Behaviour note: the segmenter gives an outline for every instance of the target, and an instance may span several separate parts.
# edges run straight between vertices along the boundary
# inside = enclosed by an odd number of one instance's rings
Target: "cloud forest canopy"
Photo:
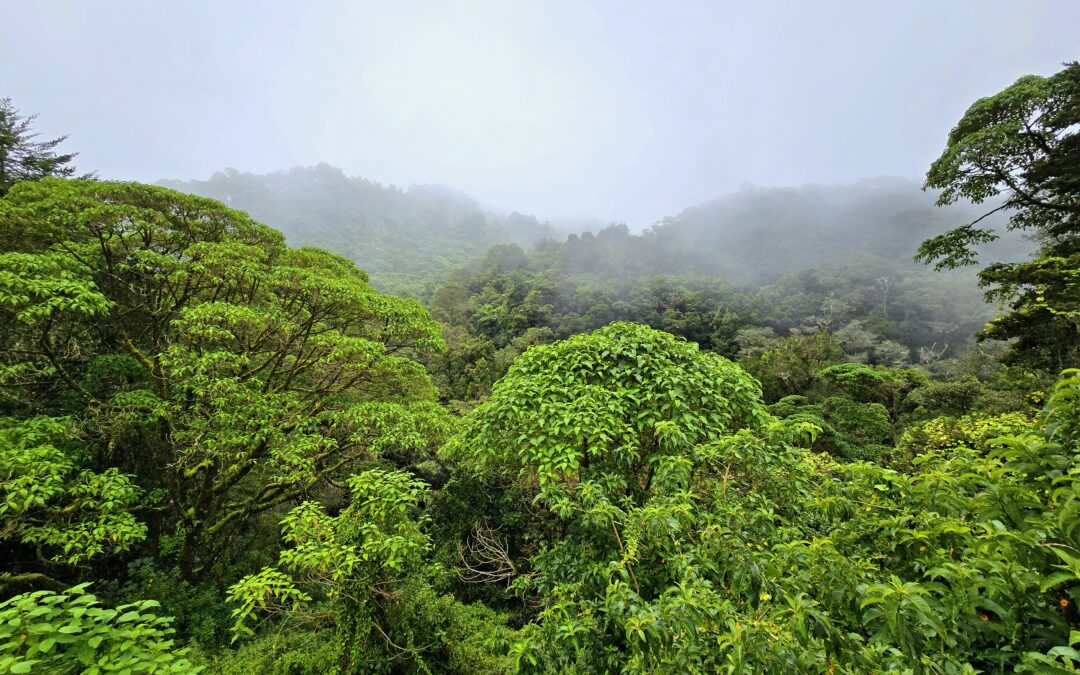
[[[135,183],[67,179],[69,157],[32,142],[31,124],[19,122],[20,152],[39,153],[41,171],[10,174],[0,208],[0,672],[367,673],[1076,673],[1080,668],[1080,374],[1076,345],[1077,65],[1049,78],[1030,77],[971,106],[927,178],[944,203],[1005,197],[1011,228],[1035,234],[1033,249],[1004,242],[978,277],[1002,306],[977,345],[967,339],[994,311],[980,304],[974,278],[910,264],[910,255],[951,265],[969,260],[969,246],[991,237],[964,205],[934,213],[910,186],[881,180],[847,188],[753,191],[693,208],[638,236],[621,225],[524,248],[508,241],[537,232],[535,220],[491,217],[466,199],[432,187],[401,191],[346,177],[326,166],[263,177],[224,173],[203,186],[235,206],[253,200],[293,225],[323,223],[313,237],[338,251],[288,246],[282,233],[217,200]],[[380,294],[355,261],[364,260],[417,298]]]

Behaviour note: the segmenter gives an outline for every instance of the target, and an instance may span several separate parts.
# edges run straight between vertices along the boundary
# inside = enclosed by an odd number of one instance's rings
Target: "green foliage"
[[[107,597],[120,603],[137,599],[158,601],[174,618],[173,625],[178,639],[193,646],[194,661],[199,654],[216,653],[230,645],[232,621],[229,616],[232,608],[228,604],[221,583],[189,583],[170,561],[148,557],[136,559],[128,565],[124,583],[118,587],[103,584],[97,588],[99,596]],[[228,566],[222,566],[229,576],[221,581],[235,581],[235,569],[250,570],[250,563],[240,564],[230,560]],[[250,555],[259,563],[270,553],[255,545]]]
[[[326,628],[318,630],[293,627],[286,631],[271,632],[240,645],[234,650],[219,653],[212,666],[213,671],[225,675],[248,675],[252,673],[287,673],[291,675],[321,675],[337,672],[339,645],[333,630]]]
[[[1080,216],[1080,138],[1076,131],[1080,116],[1080,64],[1073,62],[1051,77],[1026,76],[997,94],[976,101],[950,133],[945,151],[931,166],[925,185],[942,189],[938,204],[947,205],[964,198],[979,203],[1001,196],[1002,204],[993,210],[1010,212],[1009,228],[1026,231],[1041,244],[1035,259],[1024,263],[994,263],[979,272],[980,285],[987,288],[987,298],[1009,304],[1009,311],[988,324],[982,336],[989,339],[1018,340],[1012,353],[1015,361],[1057,370],[1078,364],[1077,336],[1080,331],[1080,241],[1078,223]],[[993,230],[976,226],[980,219],[923,242],[916,259],[936,263],[939,269],[976,264],[975,245],[998,238]]]
[[[673,561],[685,553],[665,544],[693,520],[696,503],[691,491],[695,466],[702,466],[702,457],[688,452],[696,445],[717,442],[733,429],[762,424],[765,418],[756,384],[732,364],[673,337],[640,326],[616,323],[602,330],[527,352],[496,387],[491,399],[474,410],[448,451],[489,472],[509,471],[520,482],[537,490],[537,500],[565,523],[562,538],[550,542],[530,561],[537,571],[513,581],[522,592],[539,594],[545,605],[536,623],[527,628],[511,653],[521,668],[609,670],[635,663],[618,660],[606,645],[623,645],[622,633],[643,635],[624,605],[660,595],[672,576],[692,567],[687,560],[671,569],[659,563],[669,554]],[[681,599],[665,611],[677,614],[689,599]],[[684,617],[693,631],[697,614]]]
[[[410,357],[441,346],[438,329],[418,302],[376,294],[352,262],[317,249],[287,249],[277,233],[213,201],[137,184],[47,180],[19,185],[4,198],[10,214],[6,233],[25,250],[0,255],[0,308],[16,321],[8,329],[4,363],[9,388],[30,386],[55,406],[54,388],[63,390],[81,441],[80,452],[94,464],[132,476],[141,487],[167,492],[164,532],[180,536],[179,564],[193,578],[205,572],[247,523],[260,513],[303,495],[361,458],[385,452],[414,455],[439,439],[419,440],[435,422],[432,410],[410,407],[434,394],[422,367]],[[401,424],[385,421],[400,413]]]
[[[960,447],[988,453],[992,442],[1001,437],[1027,433],[1031,428],[1031,420],[1019,413],[1005,413],[997,415],[975,414],[957,418],[945,417],[934,419],[908,429],[898,443],[898,449],[919,452],[951,449]]]
[[[763,413],[757,401],[759,391],[755,382],[727,359],[699,351],[697,346],[640,325],[617,323],[588,335],[579,335],[554,345],[535,347],[518,359],[487,401],[470,415],[461,434],[452,441],[449,453],[503,470],[508,469],[537,482],[544,500],[553,506],[575,494],[582,499],[590,489],[629,497],[648,489],[656,470],[654,454],[667,454],[671,449],[716,438],[727,429],[755,423]]]
[[[73,431],[71,420],[62,418],[36,417],[18,421],[0,418],[0,539],[12,539],[48,552],[50,559],[75,564],[107,552],[124,552],[147,537],[147,526],[136,519],[132,512],[145,498],[130,476],[119,473],[114,467],[99,473],[78,467],[71,454],[63,450],[63,437]]]
[[[779,341],[770,349],[758,356],[745,359],[743,363],[747,370],[761,381],[766,400],[777,400],[786,396],[803,394],[814,388],[824,367],[837,363],[843,358],[843,351],[837,340],[826,331],[818,331],[809,335],[793,335]]]
[[[43,254],[7,253],[0,255],[0,304],[12,306],[15,320],[31,325],[43,322],[58,314],[69,313],[89,318],[105,314],[113,304],[99,292],[88,269],[74,257],[64,252],[51,251]]]
[[[794,422],[810,423],[819,429],[810,447],[816,451],[823,452],[847,460],[878,460],[888,449],[888,444],[894,432],[894,426],[885,407],[877,403],[862,403],[843,397],[831,396],[818,403],[810,403],[806,396],[787,396],[769,407],[769,411],[778,417]]]
[[[334,625],[338,651],[333,666],[341,672],[382,672],[390,661],[403,659],[422,671],[439,664],[450,665],[455,673],[487,663],[490,672],[498,672],[499,657],[482,643],[501,622],[495,613],[482,607],[467,607],[435,591],[425,577],[425,559],[431,548],[431,540],[422,530],[424,519],[416,520],[420,505],[428,496],[428,487],[405,472],[371,469],[350,477],[351,504],[337,516],[329,516],[316,504],[310,501],[292,510],[281,523],[283,538],[288,547],[281,552],[278,566],[245,577],[231,587],[227,596],[237,607],[233,612],[235,637],[256,635],[250,624],[259,618],[277,614],[285,624],[297,624],[307,631],[319,631],[321,626]],[[486,628],[481,633],[472,632],[479,624]]]
[[[647,397],[654,411],[662,406],[664,387],[679,381],[680,394],[693,390],[672,372],[687,367],[679,343],[664,340],[640,366],[649,377],[625,377],[615,345],[628,334],[644,345],[656,338],[644,329],[614,328],[533,351],[521,358],[487,402],[476,409],[451,447],[488,472],[509,471],[561,525],[530,559],[531,572],[517,576],[512,585],[541,608],[509,650],[519,670],[530,672],[873,672],[893,670],[932,672],[1069,669],[1078,592],[1077,447],[1080,435],[1080,379],[1067,372],[1035,425],[1021,416],[962,422],[950,440],[931,425],[919,432],[929,437],[902,470],[867,462],[846,463],[802,449],[820,430],[802,418],[773,423],[761,412],[703,435],[693,428],[694,415],[655,422],[644,473],[628,473],[618,457],[627,440],[619,421],[636,417],[619,402]],[[611,429],[603,436],[569,437],[558,409],[537,405],[527,414],[530,400],[575,406],[573,419],[588,419],[588,428]],[[884,405],[839,398],[821,405],[840,420],[862,405],[877,412],[879,434],[890,430]],[[880,383],[879,374],[854,366],[831,371],[828,377],[853,387]],[[848,434],[872,434],[875,427],[864,418],[848,425]],[[560,400],[554,382],[574,395]],[[528,429],[519,439],[503,429]],[[606,358],[595,366],[589,357],[602,352]]]
[[[898,399],[906,384],[911,383],[911,378],[905,378],[906,373],[899,373],[889,368],[868,366],[861,363],[843,363],[824,368],[819,373],[819,377],[843,390],[846,395],[854,400],[880,403],[884,405],[893,404]]]
[[[992,265],[980,272],[980,282],[985,286],[992,286],[991,297],[1009,302],[1011,311],[990,321],[981,334],[985,339],[1014,340],[1013,361],[1053,369],[1059,369],[1080,363],[1080,350],[1076,347],[1080,324],[1080,244],[1073,243],[1070,255],[1053,255],[1053,251],[1064,249],[1065,245],[1045,249],[1039,259],[1024,263]]]
[[[307,502],[291,511],[281,524],[284,541],[291,546],[280,553],[279,566],[316,588],[315,593],[331,601],[337,600],[345,591],[344,584],[367,587],[369,592],[377,592],[380,580],[392,579],[414,567],[429,547],[429,542],[412,518],[426,487],[405,473],[369,470],[348,479],[353,496],[350,507],[337,518],[329,518],[316,503]],[[296,606],[311,600],[311,596],[297,588],[290,577],[274,569],[265,569],[258,574],[246,578],[230,588],[230,599],[238,603],[236,631],[246,632],[244,623],[254,612],[256,605],[264,609],[268,601]]]
[[[160,605],[151,600],[110,608],[102,607],[96,597],[86,591],[86,583],[60,593],[41,591],[16,596],[0,603],[0,672],[9,673],[49,672],[56,673],[192,673],[202,671],[187,659],[187,649],[177,649],[172,638],[171,618],[160,617],[151,612]]]

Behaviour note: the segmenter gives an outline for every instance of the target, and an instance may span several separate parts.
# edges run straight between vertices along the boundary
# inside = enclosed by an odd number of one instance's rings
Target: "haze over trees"
[[[426,282],[439,278],[483,252],[490,244],[502,242],[528,244],[555,234],[554,229],[530,216],[514,213],[503,217],[485,210],[466,195],[437,185],[414,185],[405,190],[357,177],[347,177],[341,170],[324,164],[265,175],[253,175],[226,169],[205,181],[161,181],[164,186],[216,199],[280,230],[292,245],[323,247],[352,259],[374,276],[382,288],[415,293]]]
[[[927,176],[928,195],[903,180],[879,179],[850,186],[746,191],[686,210],[637,235],[621,224],[556,240],[534,217],[494,215],[443,187],[388,188],[323,165],[263,176],[233,173],[169,187],[71,177],[70,158],[34,141],[30,118],[7,116],[10,157],[25,157],[0,202],[0,672],[426,673],[867,673],[1077,672],[1080,668],[1080,260],[1078,227],[1080,64],[1048,77],[1029,77],[970,106]]]

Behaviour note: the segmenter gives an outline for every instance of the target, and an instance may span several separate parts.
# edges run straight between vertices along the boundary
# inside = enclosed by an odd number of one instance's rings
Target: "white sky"
[[[9,4],[0,27],[0,96],[11,96],[22,112],[37,112],[39,131],[71,134],[67,147],[80,151],[79,167],[112,179],[204,178],[227,166],[258,173],[324,161],[380,182],[398,184],[437,182],[468,192],[489,206],[547,217],[594,216],[642,227],[693,204],[750,184],[766,186],[845,182],[879,174],[919,178],[943,147],[946,134],[970,103],[1029,73],[1050,74],[1080,55],[1080,0],[938,0],[585,2],[581,1],[282,2],[53,0]]]

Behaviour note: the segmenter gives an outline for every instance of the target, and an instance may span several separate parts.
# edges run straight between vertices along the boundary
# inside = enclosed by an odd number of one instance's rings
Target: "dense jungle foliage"
[[[874,181],[848,188],[752,191],[696,207],[637,236],[618,225],[556,241],[534,218],[486,214],[465,198],[435,188],[387,189],[324,166],[265,177],[227,173],[181,190],[73,177],[73,156],[32,138],[30,121],[5,100],[0,109],[0,673],[505,673],[1077,673],[1080,662],[1080,64],[1048,77],[1029,76],[971,106],[928,171],[926,196],[900,181]]]

